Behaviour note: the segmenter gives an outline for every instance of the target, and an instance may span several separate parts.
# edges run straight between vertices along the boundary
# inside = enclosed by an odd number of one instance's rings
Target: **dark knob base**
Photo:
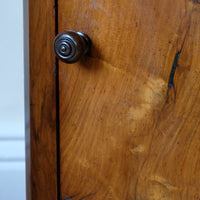
[[[68,31],[64,31],[59,34],[56,37],[54,41],[54,50],[55,54],[58,58],[64,62],[69,63],[73,63],[78,61],[81,57],[82,56],[88,53],[90,45],[90,41],[89,37],[85,34],[81,32]]]

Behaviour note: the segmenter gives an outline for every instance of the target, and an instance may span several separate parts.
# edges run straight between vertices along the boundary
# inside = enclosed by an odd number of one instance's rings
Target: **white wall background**
[[[23,0],[0,0],[0,25],[1,29],[0,34],[0,200],[25,200],[25,156],[24,133],[24,81],[23,58]]]

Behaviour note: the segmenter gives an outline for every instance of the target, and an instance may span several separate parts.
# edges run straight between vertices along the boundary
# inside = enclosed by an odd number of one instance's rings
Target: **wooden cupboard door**
[[[200,2],[196,0],[165,0],[161,1],[151,0],[58,0],[58,18],[59,32],[66,30],[82,31],[90,37],[92,42],[90,53],[75,64],[59,63],[60,152],[60,170],[61,198],[77,200],[84,199],[95,200],[200,200],[200,77]]]

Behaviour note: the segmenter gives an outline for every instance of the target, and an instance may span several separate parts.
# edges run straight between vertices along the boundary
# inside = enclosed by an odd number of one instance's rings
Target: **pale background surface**
[[[0,34],[0,200],[25,200],[25,158],[24,135],[24,83],[23,54],[23,0],[0,0],[0,25],[1,29]]]

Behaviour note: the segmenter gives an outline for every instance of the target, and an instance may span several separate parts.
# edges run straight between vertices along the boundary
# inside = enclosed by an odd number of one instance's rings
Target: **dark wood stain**
[[[169,91],[172,87],[173,88],[175,95],[175,99],[176,97],[176,91],[174,83],[174,78],[176,70],[179,65],[178,66],[179,57],[183,49],[185,42],[187,36],[189,31],[189,26],[188,28],[183,41],[180,49],[176,54],[174,59],[172,67],[169,78],[168,84],[167,99],[168,97]]]

